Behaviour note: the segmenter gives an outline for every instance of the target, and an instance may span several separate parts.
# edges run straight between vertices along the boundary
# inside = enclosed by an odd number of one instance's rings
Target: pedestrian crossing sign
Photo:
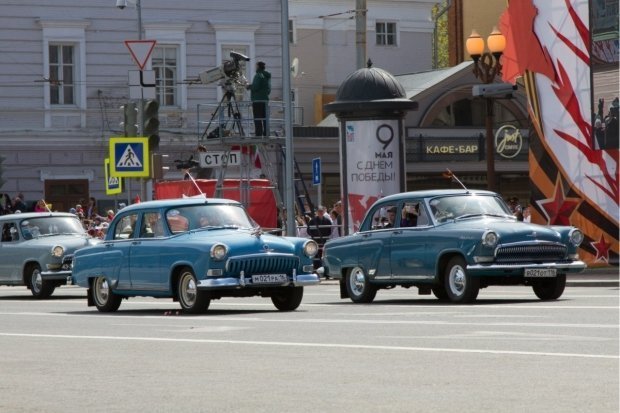
[[[106,185],[106,195],[113,195],[118,194],[123,192],[122,184],[122,178],[115,176],[110,173],[110,161],[108,157],[104,161],[104,166]]]
[[[109,150],[110,160],[110,174],[117,177],[150,177],[148,137],[111,137]]]

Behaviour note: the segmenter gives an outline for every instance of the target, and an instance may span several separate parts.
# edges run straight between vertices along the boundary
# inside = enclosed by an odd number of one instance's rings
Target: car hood
[[[293,253],[296,245],[303,243],[305,239],[290,237],[283,237],[262,233],[258,235],[254,232],[250,230],[237,230],[217,229],[215,230],[193,231],[186,234],[187,240],[207,243],[211,244],[220,243],[226,244],[230,248],[244,250],[248,252],[270,252]]]
[[[47,246],[52,247],[58,245],[64,246],[65,251],[72,251],[84,247],[98,244],[102,240],[85,235],[54,235],[52,236],[47,236],[34,239],[27,241],[28,245],[33,246],[40,246],[44,247]]]
[[[465,231],[477,231],[482,233],[488,230],[495,231],[499,236],[499,243],[526,242],[534,241],[553,242],[561,242],[561,234],[556,230],[549,227],[531,223],[493,218],[485,218],[481,219],[474,219],[462,220],[448,223],[443,226],[444,230]]]

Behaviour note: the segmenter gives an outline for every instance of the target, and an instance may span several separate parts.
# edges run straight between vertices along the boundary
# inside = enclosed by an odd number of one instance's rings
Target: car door
[[[138,212],[124,214],[110,230],[113,231],[113,235],[112,240],[105,243],[107,251],[103,258],[105,262],[104,264],[109,276],[118,280],[118,289],[128,290],[132,288],[130,273],[130,267],[131,247],[137,235]]]
[[[384,205],[376,206],[369,212],[370,216],[365,222],[359,233],[360,239],[357,250],[358,262],[367,272],[370,279],[389,279],[391,275],[389,260],[390,260],[390,240],[393,232],[397,228],[393,228],[388,215],[391,208],[395,208],[395,204]]]
[[[140,228],[136,238],[131,241],[129,264],[132,289],[136,290],[153,291],[166,291],[170,288],[168,280],[169,278],[168,269],[161,268],[161,258],[167,237],[164,231],[163,219],[160,211],[152,210],[141,214],[138,227]]]
[[[18,253],[21,248],[22,241],[20,238],[16,223],[11,221],[7,221],[1,223],[2,237],[0,243],[0,282],[4,284],[22,284],[22,254]]]
[[[398,209],[399,223],[399,227],[392,232],[390,251],[390,262],[392,279],[397,280],[421,280],[433,278],[433,272],[429,265],[430,261],[428,255],[427,243],[428,232],[430,228],[430,221],[424,204],[421,199],[409,199],[399,204]]]

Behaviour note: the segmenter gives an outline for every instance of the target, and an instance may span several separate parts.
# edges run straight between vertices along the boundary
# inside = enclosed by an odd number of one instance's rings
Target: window
[[[396,23],[390,22],[376,22],[376,44],[380,46],[396,46]]]
[[[154,47],[152,55],[152,68],[155,72],[156,88],[156,98],[161,106],[173,106],[177,105],[177,84],[178,80],[177,63],[177,47],[173,45],[163,45]]]
[[[50,98],[50,103],[54,105],[70,105],[74,104],[76,99],[74,95],[75,91],[74,83],[75,79],[75,64],[74,49],[73,45],[49,44],[49,76]]]
[[[295,35],[294,24],[293,20],[288,20],[289,43],[292,44],[296,43],[295,42]]]

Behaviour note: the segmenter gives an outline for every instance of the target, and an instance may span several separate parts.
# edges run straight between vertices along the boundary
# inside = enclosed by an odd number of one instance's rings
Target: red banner
[[[230,179],[225,179],[223,183],[222,194],[222,198],[241,201],[241,195],[248,194],[248,202],[245,206],[251,216],[261,227],[271,229],[276,228],[277,218],[277,209],[271,183],[265,179],[252,179],[248,180]],[[187,197],[198,195],[202,192],[208,197],[213,197],[218,180],[195,180],[195,185],[191,180],[158,182],[154,184],[155,199],[171,199]]]

